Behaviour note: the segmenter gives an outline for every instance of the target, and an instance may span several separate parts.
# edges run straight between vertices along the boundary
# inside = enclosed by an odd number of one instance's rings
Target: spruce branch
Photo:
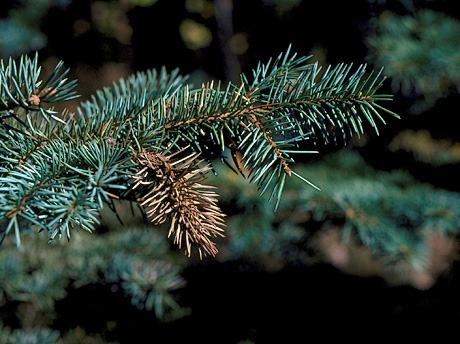
[[[14,228],[18,243],[21,230],[30,225],[49,232],[51,239],[64,233],[69,237],[73,225],[91,232],[99,222],[98,213],[106,204],[113,209],[113,199],[137,201],[154,224],[170,221],[169,236],[190,255],[192,244],[198,244],[200,254],[216,255],[217,250],[211,238],[223,236],[224,216],[217,204],[215,191],[204,183],[207,173],[213,170],[213,160],[219,159],[258,186],[261,195],[270,190],[270,199],[274,198],[278,207],[287,177],[295,176],[315,188],[312,183],[294,171],[294,154],[315,153],[301,148],[304,143],[331,142],[339,143],[339,136],[345,144],[352,136],[364,133],[366,120],[377,132],[377,121],[384,122],[381,113],[395,114],[381,106],[380,102],[390,100],[391,96],[376,93],[383,83],[382,73],[368,73],[364,64],[352,73],[352,66],[343,64],[328,69],[321,75],[319,65],[307,63],[308,57],[298,57],[289,50],[274,60],[258,66],[253,72],[252,82],[243,74],[240,85],[209,82],[194,90],[177,71],[149,71],[133,75],[99,91],[74,112],[65,111],[59,116],[42,107],[43,102],[63,101],[73,98],[74,82],[66,83],[65,73],[59,74],[62,63],[58,64],[52,76],[44,83],[37,82],[37,59],[22,58],[18,67],[11,61],[7,67],[0,65],[2,80],[0,97],[2,118],[0,149],[0,221],[6,222],[3,236]],[[39,109],[42,116],[31,115],[32,108]],[[31,95],[39,96],[40,102],[31,101]],[[230,153],[233,164],[227,161]]]
[[[51,117],[56,121],[60,118],[55,116],[56,112],[49,108],[44,106],[44,103],[55,103],[69,100],[79,97],[74,90],[76,86],[76,80],[69,81],[66,77],[70,70],[68,69],[62,72],[63,62],[58,63],[51,74],[46,81],[40,80],[41,67],[38,66],[38,54],[32,59],[25,56],[21,57],[19,64],[10,58],[7,65],[3,60],[0,60],[0,127],[8,132],[13,131],[21,131],[14,125],[9,123],[11,120],[22,125],[22,127],[26,127],[24,121],[21,117],[15,110],[20,109],[24,110],[27,115],[39,113],[47,120]],[[0,133],[1,137],[6,137]]]

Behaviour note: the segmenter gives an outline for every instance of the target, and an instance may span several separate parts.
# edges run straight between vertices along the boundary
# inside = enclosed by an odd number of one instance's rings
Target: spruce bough
[[[342,64],[322,70],[316,63],[308,63],[309,57],[298,57],[289,50],[265,64],[259,63],[251,78],[241,74],[241,84],[208,83],[194,89],[177,70],[168,73],[165,69],[137,73],[97,92],[87,101],[82,102],[75,112],[64,111],[60,113],[53,111],[52,104],[76,98],[76,81],[69,81],[61,61],[46,81],[41,81],[37,54],[33,59],[25,56],[19,61],[0,61],[0,221],[1,241],[12,231],[19,246],[21,232],[29,229],[47,231],[51,240],[66,235],[69,239],[74,226],[92,232],[99,223],[99,212],[106,205],[116,212],[114,200],[125,200],[137,203],[147,218],[154,224],[170,223],[169,236],[190,255],[193,246],[197,245],[200,255],[214,255],[218,252],[212,238],[223,236],[224,215],[217,204],[217,194],[212,186],[206,185],[206,174],[213,171],[212,162],[219,159],[229,167],[258,186],[262,195],[267,191],[278,206],[287,177],[297,177],[316,188],[311,182],[295,172],[293,155],[316,152],[305,148],[320,142],[346,143],[352,136],[362,134],[368,124],[378,132],[376,122],[383,122],[382,113],[398,116],[382,106],[381,102],[391,100],[391,96],[377,93],[383,82],[382,72],[367,72],[365,64],[354,69],[352,65]]]

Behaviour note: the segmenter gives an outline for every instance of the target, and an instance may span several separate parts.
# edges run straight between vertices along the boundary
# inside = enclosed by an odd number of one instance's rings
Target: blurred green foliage
[[[22,330],[20,329],[11,331],[11,330],[2,327],[0,323],[0,344],[55,344],[59,338],[59,334],[57,331],[53,331],[46,328],[35,328],[27,330]]]
[[[381,66],[385,66],[385,71],[390,76],[395,92],[400,88],[404,95],[409,96],[414,93],[419,96],[419,100],[412,105],[412,111],[420,113],[432,107],[438,99],[445,97],[455,91],[458,92],[460,85],[460,38],[458,34],[460,27],[460,20],[442,13],[427,9],[415,10],[413,14],[401,16],[390,11],[386,11],[373,21],[376,33],[367,38],[367,43],[369,47],[369,60]]]
[[[439,166],[454,165],[460,163],[460,143],[451,139],[437,139],[433,137],[429,131],[425,129],[416,131],[408,129],[400,132],[393,138],[388,147],[391,152],[405,152],[415,160],[434,167]]]
[[[304,186],[294,179],[287,181],[285,194],[279,208],[276,213],[264,197],[259,197],[257,189],[249,185],[244,185],[237,176],[231,176],[232,172],[218,171],[219,178],[214,181],[222,192],[223,204],[234,204],[239,211],[228,219],[228,231],[227,254],[229,258],[259,259],[261,264],[266,264],[271,260],[275,267],[300,260],[308,264],[313,247],[315,230],[322,230],[333,227],[341,227],[344,242],[356,242],[370,250],[371,254],[380,261],[391,263],[388,267],[397,265],[403,270],[423,270],[427,267],[429,251],[427,237],[436,233],[446,236],[454,236],[458,234],[460,217],[460,197],[457,193],[434,188],[428,184],[422,184],[403,171],[384,172],[374,170],[355,152],[344,150],[326,157],[319,162],[299,166],[297,171],[316,183],[321,188],[321,192]]]
[[[0,20],[0,57],[6,57],[10,56],[15,57],[25,53],[42,49],[47,45],[47,38],[41,28],[46,15],[51,8],[56,7],[64,7],[70,4],[72,0],[26,0],[21,2],[20,6],[10,9],[6,18]]]
[[[181,268],[173,255],[168,255],[168,243],[162,234],[132,227],[128,230],[116,231],[90,238],[81,233],[73,238],[71,244],[59,243],[49,246],[41,235],[30,235],[25,237],[23,250],[18,252],[14,245],[5,243],[0,252],[0,307],[13,307],[15,315],[24,328],[51,326],[58,316],[55,309],[56,301],[66,298],[70,290],[90,285],[108,285],[113,292],[120,291],[130,299],[133,306],[155,312],[156,316],[164,321],[176,319],[188,314],[187,310],[180,307],[171,293],[184,287],[186,281],[180,276]],[[17,336],[23,335],[18,331]]]

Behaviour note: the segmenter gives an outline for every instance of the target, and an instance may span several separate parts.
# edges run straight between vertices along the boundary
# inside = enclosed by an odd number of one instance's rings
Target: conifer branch
[[[280,202],[286,178],[294,175],[310,185],[315,186],[294,171],[292,154],[314,152],[301,150],[300,145],[306,141],[326,143],[341,136],[345,144],[354,134],[359,135],[365,131],[363,122],[367,121],[377,132],[377,121],[383,121],[382,112],[397,116],[381,106],[379,102],[390,100],[392,96],[376,94],[383,81],[380,73],[367,73],[364,65],[351,73],[352,66],[343,64],[330,68],[320,77],[318,64],[307,64],[307,57],[298,58],[288,50],[273,61],[257,66],[251,82],[242,74],[240,86],[230,83],[224,88],[219,81],[215,86],[212,82],[195,89],[185,83],[187,79],[175,71],[168,73],[164,70],[139,73],[101,90],[77,108],[75,113],[64,111],[59,117],[51,110],[44,107],[44,103],[73,99],[75,82],[68,82],[64,77],[68,71],[60,74],[61,62],[46,83],[38,81],[37,57],[33,60],[22,58],[18,66],[11,60],[7,67],[0,63],[1,86],[0,91],[0,136],[0,221],[5,222],[4,236],[14,228],[18,244],[21,230],[30,225],[49,232],[51,239],[64,233],[69,237],[73,226],[92,231],[98,223],[98,213],[106,205],[111,205],[114,198],[139,202],[153,223],[170,222],[169,236],[190,255],[192,244],[198,244],[200,254],[216,255],[217,250],[211,238],[223,236],[224,216],[218,206],[214,190],[203,183],[212,166],[212,160],[219,158],[259,187],[261,195],[271,188],[270,199],[276,199],[275,210]],[[226,161],[229,150],[235,166]],[[36,109],[42,116],[32,115]]]

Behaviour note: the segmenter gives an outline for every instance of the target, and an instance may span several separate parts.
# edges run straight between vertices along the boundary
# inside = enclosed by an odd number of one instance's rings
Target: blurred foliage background
[[[319,147],[320,154],[299,161],[301,173],[321,188],[321,192],[290,182],[278,211],[248,183],[222,167],[211,183],[219,185],[221,206],[228,217],[225,237],[217,241],[220,252],[215,259],[186,258],[166,238],[165,228],[147,228],[137,210],[128,204],[118,204],[123,226],[109,210],[102,217],[102,225],[94,235],[78,234],[70,243],[48,244],[37,233],[25,238],[22,251],[6,239],[0,251],[0,344],[21,343],[114,343],[199,341],[203,343],[238,343],[295,342],[301,336],[324,335],[327,328],[342,329],[342,338],[364,328],[381,332],[385,328],[399,329],[414,336],[443,327],[443,334],[453,333],[460,320],[458,253],[458,220],[460,216],[460,136],[457,123],[460,80],[460,17],[455,0],[359,0],[355,1],[301,0],[2,0],[0,7],[0,60],[38,52],[45,76],[59,59],[72,69],[69,77],[78,79],[81,98],[64,105],[71,110],[97,90],[137,71],[165,66],[170,70],[177,67],[196,85],[215,79],[238,82],[239,76],[293,45],[293,50],[325,66],[342,62],[385,67],[387,93],[396,95],[389,108],[403,117],[381,128],[380,135],[364,135],[345,148],[333,146]]]

